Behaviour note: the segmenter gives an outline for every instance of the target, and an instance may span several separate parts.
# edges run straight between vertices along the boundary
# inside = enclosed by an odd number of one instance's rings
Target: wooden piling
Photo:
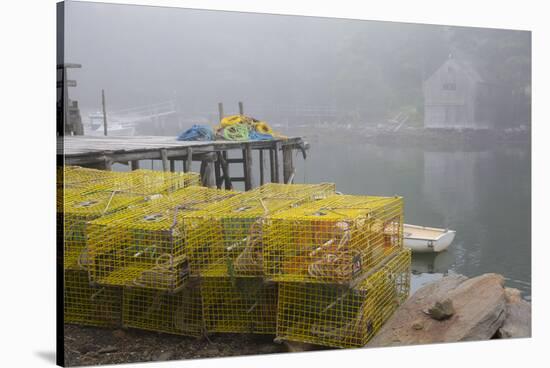
[[[263,149],[260,149],[259,152],[259,158],[260,176],[260,185],[263,185],[264,183],[264,153]]]
[[[220,190],[223,182],[223,177],[221,174],[221,165],[218,154],[216,154],[216,160],[214,164],[215,169],[215,173],[216,187]]]
[[[219,120],[221,122],[222,118],[223,120],[224,114],[223,103],[221,102],[218,103]]]
[[[270,154],[271,176],[271,182],[275,183],[279,183],[280,181],[279,168],[279,151],[281,148],[281,142],[279,141],[275,141],[277,142],[274,142],[273,146],[270,150]]]
[[[221,188],[221,184],[223,183],[226,190],[230,190],[233,189],[233,188],[229,174],[229,169],[228,164],[226,160],[227,154],[226,156],[226,151],[222,152],[217,152],[217,161],[219,164],[222,172],[220,176],[221,176],[220,185],[217,187]]]
[[[267,151],[269,151],[269,156],[270,174],[270,180],[271,182],[275,182],[274,162],[274,150],[275,149],[271,148]]]
[[[191,170],[192,164],[193,149],[190,147],[188,147],[187,150],[187,155],[185,163],[184,161],[184,166],[183,170],[184,172],[188,172]]]
[[[292,177],[294,172],[293,161],[292,152],[292,148],[288,146],[283,146],[282,150],[283,152],[283,179],[285,184],[290,184],[292,181]]]
[[[168,161],[167,150],[165,149],[161,149],[160,151],[161,155],[163,171],[169,171],[169,166]]]
[[[214,174],[214,170],[213,159],[211,155],[202,159],[200,169],[200,174],[203,187],[204,186],[212,188],[216,186],[216,180]]]
[[[105,170],[108,171],[112,171],[112,166],[113,162],[110,159],[106,158],[105,157],[104,166]]]
[[[243,153],[243,165],[244,177],[245,191],[251,190],[253,185],[252,180],[252,154],[250,144],[246,143],[245,143],[242,151]]]

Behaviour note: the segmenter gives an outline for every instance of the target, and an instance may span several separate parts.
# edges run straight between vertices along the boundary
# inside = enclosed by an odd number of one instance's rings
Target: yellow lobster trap
[[[64,270],[64,322],[69,323],[102,327],[118,327],[121,325],[122,310],[122,289],[116,287],[94,286],[90,285],[87,272],[82,270]]]
[[[58,189],[62,188],[69,189],[78,190],[82,193],[94,192],[99,190],[123,192],[144,195],[169,192],[192,185],[200,185],[200,174],[191,172],[187,173],[175,172],[156,171],[143,169],[127,172],[117,172],[93,169],[74,166],[66,166],[62,168],[58,166],[58,179],[57,183]],[[63,176],[61,181],[60,170],[63,170]]]
[[[236,192],[205,188],[205,187],[192,186],[169,194],[89,222],[86,226],[88,251],[89,272],[92,280],[102,285],[136,286],[161,290],[175,291],[183,286],[188,274],[188,264],[184,225],[185,216],[200,210],[209,204],[235,196]]]
[[[189,246],[190,271],[192,276],[215,277],[227,276],[254,277],[261,276],[263,272],[262,265],[262,229],[265,218],[270,214],[305,203],[321,199],[333,194],[335,190],[334,184],[297,184],[287,185],[270,183],[217,204],[211,205],[186,217],[185,222],[185,228]]]
[[[363,273],[375,267],[382,261],[402,249],[403,202],[401,197],[385,197],[342,195],[337,195],[271,215],[265,221],[263,227],[264,253],[264,270],[266,277],[275,281],[294,282],[351,283]]]
[[[277,285],[273,283],[266,283],[262,278],[240,277],[209,277],[202,279],[203,314],[206,332],[211,333],[238,333],[275,334],[276,328],[277,306]]]
[[[112,172],[104,175],[105,171],[75,167],[70,167],[67,171],[70,185],[65,184],[63,188],[58,186],[57,208],[58,214],[58,223],[63,225],[64,243],[64,268],[79,269],[85,267],[85,256],[84,252],[86,243],[85,228],[86,222],[115,212],[160,194],[172,192],[179,189],[199,182],[199,175],[195,173],[170,173],[147,170],[138,170],[127,173]]]
[[[89,187],[106,180],[113,179],[118,176],[127,174],[117,172],[87,168],[76,166],[59,166],[57,169],[57,186],[63,186],[66,188],[84,188]]]
[[[82,194],[75,194],[63,203],[63,214],[59,218],[63,218],[64,250],[64,269],[85,269],[87,265],[86,240],[85,226],[86,222],[127,207],[143,200],[143,196],[131,194],[125,194],[113,192],[101,191],[84,195]]]
[[[200,174],[192,172],[182,173],[184,172],[170,172],[141,169],[123,173],[118,173],[114,178],[103,181],[104,189],[110,191],[117,190],[115,191],[125,192],[143,195],[153,195],[159,193],[168,193],[190,186],[200,186]]]
[[[404,248],[386,263],[365,277],[359,284],[352,288],[343,285],[333,284],[307,283],[279,283],[279,299],[277,321],[277,339],[297,341],[342,348],[363,347],[375,335],[400,304],[407,299],[410,287],[410,274],[411,254],[409,249]]]
[[[204,330],[202,314],[201,291],[197,286],[186,286],[177,292],[173,293],[157,290],[135,287],[125,287],[123,293],[123,308],[122,319],[124,327],[161,332],[196,337],[202,336]]]

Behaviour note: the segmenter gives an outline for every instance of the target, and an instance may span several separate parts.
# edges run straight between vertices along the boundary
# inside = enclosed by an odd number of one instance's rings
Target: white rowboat
[[[404,237],[404,246],[408,247],[414,252],[440,252],[446,250],[450,245],[454,239],[456,231],[452,230],[428,227],[406,224],[403,225]]]

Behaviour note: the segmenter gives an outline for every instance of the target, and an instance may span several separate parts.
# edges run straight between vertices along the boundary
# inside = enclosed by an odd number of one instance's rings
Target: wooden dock
[[[259,184],[267,183],[266,174],[268,168],[264,168],[264,154],[269,154],[269,181],[287,183],[292,182],[294,175],[293,151],[300,150],[305,160],[308,144],[300,137],[292,137],[267,141],[178,141],[175,137],[155,136],[58,136],[57,145],[58,164],[64,161],[64,165],[75,165],[99,168],[109,171],[114,163],[121,163],[129,165],[132,170],[139,169],[139,160],[158,160],[162,162],[162,166],[165,171],[175,171],[176,161],[183,161],[183,171],[190,171],[192,161],[201,161],[200,173],[204,185],[212,187],[231,189],[234,182],[244,182],[245,190],[254,188],[253,177],[254,150],[258,153]],[[242,164],[244,176],[240,177],[230,177],[230,164]],[[243,155],[239,158],[229,158],[229,151],[236,151]],[[282,163],[282,181],[280,175],[280,163]]]

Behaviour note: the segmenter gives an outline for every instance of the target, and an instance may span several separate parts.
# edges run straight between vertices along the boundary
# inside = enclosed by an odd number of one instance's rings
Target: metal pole
[[[103,88],[102,90],[102,107],[103,113],[104,131],[104,135],[106,136],[108,135],[107,130],[107,118],[105,102],[105,96]]]
[[[63,93],[62,97],[63,101],[63,115],[64,117],[63,122],[63,126],[64,134],[67,134],[65,129],[69,128],[69,135],[73,135],[73,129],[70,125],[69,104],[68,90],[68,86],[67,79],[68,81],[67,73],[67,69],[64,65],[62,71],[63,89]]]
[[[244,111],[243,104],[242,102],[238,102],[239,109],[239,113],[240,115],[244,115]]]

